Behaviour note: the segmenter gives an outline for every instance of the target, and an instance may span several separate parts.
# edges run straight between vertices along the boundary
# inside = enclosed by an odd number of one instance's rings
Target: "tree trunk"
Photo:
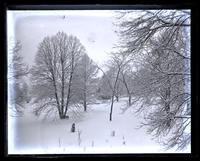
[[[129,105],[130,106],[131,106],[131,102],[132,104],[131,99],[131,94],[129,94],[129,103],[128,101]]]
[[[86,88],[86,82],[83,83],[85,83],[84,86],[84,95],[83,102],[84,104],[83,103],[84,107],[84,111],[87,111],[87,101]]]
[[[70,98],[71,89],[72,75],[74,73],[71,73],[70,76],[69,83],[67,96],[67,100],[64,113],[64,117],[66,114],[68,109]]]
[[[61,85],[61,111],[64,118],[65,115],[63,115],[64,113],[64,67],[63,63],[64,63],[62,56],[61,57],[61,67],[62,65],[61,69],[62,67],[61,71],[62,69],[61,73],[62,71]]]
[[[60,108],[60,104],[58,98],[57,88],[54,76],[53,72],[52,74],[53,80],[54,92],[56,100],[58,112],[59,113],[59,117],[62,118],[62,113]]]
[[[108,120],[112,121],[112,115],[113,107],[114,99],[114,95],[112,95],[111,104],[110,115],[110,119]]]
[[[119,68],[117,74],[116,79],[114,85],[112,96],[111,103],[110,116],[110,121],[112,121],[112,117],[113,107],[115,92],[116,84],[117,84],[118,78],[120,71],[120,70]]]
[[[119,102],[119,83],[117,83],[116,86],[116,91],[115,89],[116,92],[115,93],[116,101]]]
[[[117,95],[115,95],[117,103],[119,100],[119,96]]]
[[[165,108],[167,113],[171,112],[170,111],[170,87],[168,87],[166,91],[166,99]]]
[[[68,108],[70,99],[71,89],[72,80],[74,69],[74,56],[72,52],[71,68],[70,76],[68,88],[67,98],[66,107],[65,105],[64,117],[66,115]]]
[[[83,100],[84,104],[84,111],[87,111],[87,99],[86,96],[87,98],[86,92],[87,94],[87,85],[86,87],[87,79],[87,72],[86,59],[86,54],[85,56],[85,60],[84,64],[85,62],[84,67],[84,96]]]
[[[86,112],[87,111],[87,107],[86,100],[84,100],[84,111]]]
[[[128,85],[125,78],[124,74],[122,74],[123,78],[123,82],[126,88],[129,99],[128,101],[128,105],[131,106],[131,94],[129,90]]]
[[[171,95],[170,97],[171,93],[170,89],[171,90],[170,78],[171,77],[167,76],[167,82],[166,95],[166,101],[165,105],[166,111],[168,114],[170,111],[170,99]],[[169,66],[169,64],[167,65]],[[169,67],[167,68],[169,69]]]

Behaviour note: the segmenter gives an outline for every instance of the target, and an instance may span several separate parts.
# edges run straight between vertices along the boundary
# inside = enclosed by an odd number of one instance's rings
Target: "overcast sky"
[[[42,41],[45,36],[51,35],[55,35],[59,31],[63,31],[68,34],[72,34],[78,37],[86,49],[88,54],[94,61],[100,65],[105,62],[108,58],[108,53],[112,51],[114,46],[117,42],[118,37],[114,31],[116,28],[113,24],[115,18],[113,17],[117,14],[113,11],[103,10],[93,10],[89,11],[85,10],[79,11],[74,11],[8,11],[8,37],[15,37],[14,40],[20,40],[22,44],[22,48],[21,53],[23,56],[25,62],[31,65],[33,64],[35,55],[37,51],[38,44]]]

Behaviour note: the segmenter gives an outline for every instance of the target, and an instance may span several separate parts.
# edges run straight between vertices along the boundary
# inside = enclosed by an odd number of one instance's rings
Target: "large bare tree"
[[[134,58],[141,61],[141,66],[138,71],[134,73],[135,86],[133,92],[135,97],[139,97],[143,103],[141,107],[138,111],[144,110],[147,114],[145,118],[146,122],[142,125],[148,126],[148,132],[155,135],[158,138],[165,138],[163,141],[167,148],[177,147],[179,149],[184,148],[190,141],[190,133],[186,132],[190,125],[190,113],[191,109],[190,100],[190,12],[187,10],[145,10],[147,11],[126,12],[122,12],[119,20],[120,22],[120,30],[121,42],[119,46],[121,48],[127,53],[132,54]]]
[[[37,89],[37,94],[39,93],[37,101],[42,102],[41,106],[36,107],[35,111],[38,115],[42,110],[47,110],[47,113],[51,113],[56,108],[59,115],[60,119],[66,118],[66,115],[71,102],[70,102],[72,95],[72,88],[74,72],[76,68],[81,55],[85,54],[85,50],[83,46],[80,42],[78,38],[74,36],[65,34],[64,32],[59,32],[55,35],[45,37],[39,45],[35,61],[35,65],[32,68],[32,78],[35,89]]]

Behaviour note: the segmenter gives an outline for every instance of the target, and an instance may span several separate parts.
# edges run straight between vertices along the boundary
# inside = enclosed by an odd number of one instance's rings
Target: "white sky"
[[[78,37],[86,49],[88,54],[96,63],[101,64],[108,59],[108,53],[112,51],[114,46],[117,42],[118,37],[114,31],[116,27],[113,25],[115,13],[114,11],[102,10],[82,10],[77,11],[73,10],[66,11],[7,11],[8,21],[8,38],[12,37],[16,40],[20,40],[22,44],[22,48],[21,53],[24,57],[24,61],[29,64],[32,65],[34,61],[34,57],[37,51],[38,44],[42,41],[45,36],[51,35],[55,35],[59,31],[63,31],[68,34],[72,34]]]
[[[32,65],[34,61],[34,59],[37,49],[38,44],[42,41],[45,36],[55,35],[58,31],[62,31],[68,34],[71,34],[78,37],[86,49],[88,54],[97,64],[102,65],[108,58],[108,53],[114,50],[113,47],[118,41],[118,37],[114,31],[117,30],[113,23],[116,22],[115,15],[116,15],[115,11],[107,10],[67,10],[35,11],[27,10],[29,11],[15,11],[7,11],[8,35],[8,39],[15,37],[14,39],[22,42],[22,46],[21,54],[24,56],[24,60],[27,64]]]

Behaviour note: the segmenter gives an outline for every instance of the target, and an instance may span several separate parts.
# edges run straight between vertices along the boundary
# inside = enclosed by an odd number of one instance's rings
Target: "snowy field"
[[[77,117],[73,117],[73,113],[69,113],[70,119],[68,120],[58,120],[54,121],[38,119],[32,112],[31,103],[27,104],[23,117],[9,117],[9,125],[8,132],[9,137],[8,141],[9,149],[8,153],[17,154],[64,154],[109,153],[180,153],[173,149],[166,151],[149,135],[147,135],[144,128],[138,128],[143,117],[135,114],[136,107],[132,107],[122,114],[121,108],[126,107],[128,99],[124,98],[117,102],[114,103],[113,116],[113,122],[109,121],[110,102],[101,102],[98,104],[88,105],[88,112],[83,112]],[[76,124],[76,131],[72,134],[71,129],[72,122]],[[181,152],[182,153],[190,153],[190,145],[188,148]]]

